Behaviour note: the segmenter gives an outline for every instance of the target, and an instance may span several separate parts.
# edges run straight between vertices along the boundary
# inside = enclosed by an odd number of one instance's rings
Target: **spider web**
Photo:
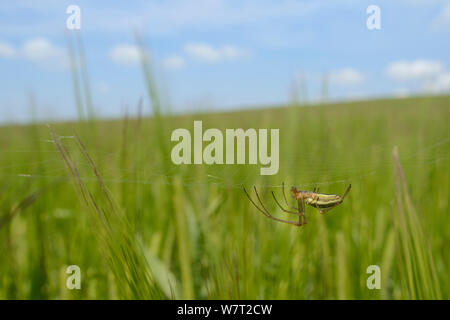
[[[280,154],[280,171],[276,176],[261,177],[258,173],[260,166],[254,165],[228,165],[214,165],[214,169],[208,170],[209,165],[204,165],[206,172],[191,177],[180,174],[180,167],[171,168],[169,174],[154,168],[149,164],[145,172],[139,172],[128,169],[115,167],[106,169],[101,172],[103,180],[108,184],[123,184],[121,183],[148,185],[157,184],[172,184],[172,178],[178,175],[182,177],[182,184],[187,187],[213,185],[219,188],[235,189],[258,182],[258,188],[281,188],[283,180],[283,173],[298,169],[292,158],[285,154]],[[54,149],[52,140],[41,140],[38,142],[44,145],[37,149],[10,149],[2,150],[2,153],[33,154],[40,153],[43,160],[26,161],[0,166],[0,176],[7,178],[30,179],[72,180],[62,163],[59,153]],[[346,184],[360,180],[379,172],[393,167],[393,162],[389,159],[378,161],[360,161],[356,164],[343,161],[338,158],[328,159],[326,168],[317,165],[305,164],[302,168],[303,172],[308,172],[310,176],[315,174],[328,177],[332,172],[339,171],[342,176],[332,179],[311,179],[303,180],[295,185],[305,189],[336,184]],[[401,159],[403,166],[413,168],[429,165],[450,159],[449,148],[450,138],[447,137],[430,144],[418,150],[412,150],[404,154]],[[118,152],[113,152],[100,155],[96,154],[96,164],[101,168],[103,164],[111,161],[118,156]],[[364,152],[369,148],[377,148],[386,153],[393,149],[391,145],[371,145],[373,146],[359,148],[356,152]],[[90,166],[87,160],[82,158],[77,159],[77,165],[86,169]],[[94,174],[83,174],[81,178],[85,181],[97,181]],[[59,136],[59,139],[73,140],[74,136]],[[35,173],[45,167],[45,174]],[[145,178],[134,178],[129,176],[137,176],[145,176]],[[22,168],[31,168],[26,171]],[[276,180],[278,183],[269,183]]]

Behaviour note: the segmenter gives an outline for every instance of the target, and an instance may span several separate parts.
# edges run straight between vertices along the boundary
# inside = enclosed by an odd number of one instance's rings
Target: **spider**
[[[287,207],[296,211],[293,211],[283,208],[275,196],[273,190],[271,193],[276,203],[281,210],[287,213],[298,215],[300,221],[296,222],[277,218],[271,215],[265,207],[257,191],[256,186],[253,187],[257,198],[262,208],[259,207],[251,198],[245,187],[243,188],[245,193],[252,204],[262,213],[268,218],[280,222],[297,226],[301,226],[307,223],[305,213],[305,204],[309,205],[318,209],[321,214],[324,214],[335,207],[341,204],[351,189],[351,185],[348,186],[343,196],[329,194],[319,193],[319,188],[316,188],[312,191],[300,191],[294,186],[290,189],[293,196],[298,202],[298,207],[293,206],[288,203],[285,193],[284,183],[283,181],[282,186],[283,197]]]

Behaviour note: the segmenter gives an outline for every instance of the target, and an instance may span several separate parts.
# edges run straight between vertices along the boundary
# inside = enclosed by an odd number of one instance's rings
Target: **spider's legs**
[[[307,224],[305,212],[305,204],[303,198],[301,201],[299,198],[298,203],[299,211],[300,215],[300,219],[301,217],[303,220],[302,224]]]
[[[265,207],[259,195],[255,186],[254,185],[254,190],[258,200],[265,212],[266,212],[267,216],[268,217],[276,221],[277,221],[294,225],[299,226],[303,225],[299,222],[298,223],[296,222],[280,219],[272,216]]]
[[[262,209],[258,207],[258,205],[253,201],[245,188],[245,186],[243,189],[246,195],[249,200],[254,206],[259,211],[263,214],[268,217],[271,215],[269,214]]]
[[[350,191],[351,187],[351,185],[350,183],[344,194],[342,197],[342,200],[345,198]]]
[[[272,193],[273,198],[278,206],[281,210],[287,213],[298,215],[301,215],[301,212],[300,211],[290,211],[282,207],[282,206],[278,201],[275,196],[274,192],[272,190],[271,194]],[[294,208],[296,209],[298,210],[298,208]]]
[[[301,226],[302,225],[300,222],[296,222],[280,219],[272,216],[265,207],[261,200],[259,195],[255,186],[254,185],[254,190],[257,198],[262,208],[262,209],[253,201],[248,193],[244,187],[244,191],[246,195],[250,201],[255,207],[259,211],[267,217],[271,219],[276,221],[293,225],[297,226]]]
[[[294,209],[295,211],[299,211],[299,208],[297,207],[295,207],[289,204],[287,200],[286,193],[285,195],[285,190],[284,185],[285,187],[284,181],[282,184],[282,188],[283,196],[285,203],[288,207]]]

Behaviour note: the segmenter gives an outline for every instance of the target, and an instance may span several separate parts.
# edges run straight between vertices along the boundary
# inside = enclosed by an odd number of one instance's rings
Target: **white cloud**
[[[245,49],[238,48],[234,46],[229,45],[225,45],[220,49],[221,53],[222,56],[227,59],[233,59],[245,57],[249,55],[248,51],[244,50]]]
[[[119,64],[131,66],[139,65],[141,56],[140,50],[137,46],[125,44],[121,44],[116,46],[110,50],[110,58],[115,62]]]
[[[34,38],[25,42],[22,49],[22,53],[24,58],[39,65],[40,66],[47,69],[59,69],[68,67],[68,60],[66,55],[64,49],[60,47],[55,45],[45,38],[41,37],[37,37],[39,38]]]
[[[220,54],[218,50],[214,48],[207,44],[193,43],[185,45],[185,46],[184,50],[191,56],[199,59],[204,60],[211,62],[216,61],[220,59]]]
[[[421,80],[435,76],[443,72],[444,70],[444,65],[440,61],[424,60],[416,60],[411,62],[407,61],[397,61],[392,63],[387,66],[386,70],[386,74],[391,78],[395,80]]]
[[[351,68],[343,68],[345,69],[337,70],[331,73],[329,77],[330,83],[338,85],[354,85],[362,83],[364,81],[364,77],[363,74],[355,69]]]
[[[230,45],[226,45],[219,47],[214,47],[208,44],[204,43],[189,43],[185,45],[184,49],[187,54],[196,59],[201,60],[208,62],[216,62],[224,60],[233,60],[248,56],[248,52],[246,50]]]
[[[445,66],[442,62],[430,60],[416,60],[411,62],[405,61],[399,61],[389,64],[386,70],[387,75],[394,80],[407,81],[417,81],[416,84],[419,84],[418,89],[426,93],[445,93],[450,92],[450,72],[446,71]]]
[[[5,42],[0,41],[0,58],[12,58],[16,56],[16,49],[11,45]]]
[[[54,44],[49,40],[43,37],[37,37],[25,41],[20,49],[16,49],[11,45],[5,42],[0,42],[0,58],[19,58],[27,60],[45,69],[53,70],[60,69],[66,69],[69,65],[68,58],[64,49]]]
[[[450,73],[445,72],[439,75],[434,79],[425,83],[424,88],[425,91],[433,93],[445,93],[450,92]]]
[[[432,24],[432,27],[437,30],[450,30],[450,4],[447,4],[447,5],[443,7],[441,12],[440,13],[434,20]]]
[[[184,60],[181,56],[175,55],[171,55],[173,56],[166,57],[163,61],[163,66],[168,69],[175,70],[177,70],[183,68],[185,64]]]

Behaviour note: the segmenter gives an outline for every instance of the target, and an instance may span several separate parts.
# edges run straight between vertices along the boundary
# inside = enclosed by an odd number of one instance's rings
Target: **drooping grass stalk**
[[[170,117],[164,113],[164,108],[149,58],[142,41],[140,37],[136,33],[136,41],[140,50],[141,66],[146,84],[147,88],[147,92],[151,103],[153,114],[152,125],[153,123],[154,144],[154,149],[159,151],[159,158],[161,162],[162,172],[166,180],[164,187],[166,197],[164,206],[166,214],[171,218],[166,219],[164,232],[167,242],[171,243],[170,235],[172,234],[173,224],[173,220],[177,218],[177,213],[175,209],[179,205],[178,194],[175,189],[173,176],[171,173],[170,142],[170,138],[167,133]],[[177,239],[177,246],[182,284],[185,299],[194,298],[194,291],[191,270],[192,269],[191,262],[184,250],[185,243],[180,241],[180,237],[184,239],[186,237],[179,233],[184,231],[177,227],[175,231]],[[181,227],[186,229],[186,226]]]
[[[151,104],[153,115],[154,133],[156,137],[156,147],[159,151],[161,156],[163,169],[165,174],[169,175],[169,170],[171,161],[170,158],[169,146],[166,134],[167,117],[163,116],[163,108],[153,72],[149,58],[142,42],[138,35],[136,35],[136,40],[140,50],[141,65],[147,89],[147,91]],[[170,187],[172,183],[167,183]],[[170,190],[172,190],[171,186]]]
[[[302,72],[300,75],[300,92],[301,100],[300,100],[302,105],[305,106],[309,104],[308,93],[308,86],[307,79],[305,73]]]
[[[398,150],[396,146],[393,151],[393,159],[395,167],[395,175],[397,198],[397,208],[399,224],[396,229],[402,251],[402,256],[405,266],[399,265],[399,272],[402,274],[406,273],[408,281],[408,289],[412,299],[442,299],[440,287],[432,254],[428,239],[424,229],[423,222],[420,218],[411,200],[408,189],[404,172],[399,159]]]
[[[386,299],[393,298],[389,294],[389,290],[391,289],[388,285],[393,274],[392,271],[392,266],[394,261],[395,249],[395,232],[391,230],[388,234],[386,241],[384,250],[381,262],[381,283],[383,284],[381,290],[381,298]]]
[[[125,170],[127,166],[128,155],[129,149],[128,143],[129,141],[128,133],[129,121],[128,116],[128,112],[129,111],[125,110],[125,114],[122,123],[123,124],[122,135],[121,150],[119,160],[119,167],[123,170]],[[127,191],[127,187],[129,187],[125,184],[121,184],[120,189],[121,187],[121,204],[124,208],[127,204],[126,200],[128,195]],[[133,225],[136,221],[132,221]]]
[[[30,262],[31,267],[29,271],[31,278],[31,283],[29,295],[30,299],[44,299],[48,298],[49,290],[47,283],[49,278],[48,261],[48,244],[42,234],[45,234],[48,227],[45,222],[46,218],[45,206],[46,202],[40,201],[35,206],[36,213],[26,217],[28,230],[27,239],[30,248],[29,255]],[[36,113],[37,107],[36,99],[33,93],[30,93],[29,102],[32,115],[32,123],[28,130],[28,135],[33,144],[38,152],[37,158],[39,163],[37,167],[37,172],[45,173],[47,169],[43,164],[43,156],[41,150],[40,132],[38,128]],[[45,180],[40,182],[45,183]]]
[[[35,191],[26,196],[25,198],[11,208],[10,211],[0,217],[0,230],[4,227],[9,226],[10,223],[16,215],[17,215],[22,211],[35,202],[41,192],[39,191]]]
[[[93,160],[81,140],[76,135],[77,146],[87,161],[97,180],[96,187],[92,188],[86,184],[80,174],[80,170],[68,150],[52,130],[50,129],[53,142],[75,182],[76,187],[84,204],[88,207],[93,214],[94,225],[98,239],[101,245],[100,249],[105,256],[111,269],[114,274],[119,296],[123,298],[145,299],[160,298],[164,296],[154,281],[144,253],[135,238],[129,223],[122,211],[115,202],[104,182]]]
[[[19,203],[9,203],[9,201],[16,201],[13,197],[9,197],[10,200],[6,203],[1,203],[0,216],[0,228],[1,240],[5,246],[4,251],[0,250],[2,261],[8,262],[0,269],[5,276],[3,283],[5,290],[0,295],[7,299],[20,299],[22,293],[20,280],[22,271],[18,260],[19,256],[15,249],[17,244],[12,233],[12,221],[20,214],[24,214],[26,209],[34,203],[41,193],[39,190],[26,195]],[[45,298],[45,291],[43,287],[45,284],[45,279],[48,279],[47,274],[42,268],[36,268],[35,277],[32,277],[32,284],[30,289],[35,289],[29,294],[30,298]],[[37,254],[32,257],[35,258],[29,261],[35,265],[46,265],[43,263],[39,264],[39,258],[43,255]],[[21,187],[21,192],[28,192],[29,187],[29,183]],[[35,237],[28,238],[30,245]],[[29,225],[30,231],[32,231],[33,226]],[[11,194],[15,194],[18,190],[14,190]],[[40,249],[35,252],[40,254]],[[37,243],[42,243],[42,240]]]
[[[75,103],[78,115],[78,120],[81,121],[84,119],[84,115],[81,90],[79,82],[78,69],[75,49],[69,32],[66,32],[66,40],[68,49],[68,53],[71,69],[71,73],[72,83],[74,95]]]
[[[321,102],[322,104],[326,104],[328,103],[329,95],[329,78],[328,73],[324,73],[322,76],[321,81]]]
[[[190,256],[192,251],[189,244],[189,239],[187,233],[187,223],[185,213],[185,197],[183,196],[184,192],[182,186],[180,177],[176,177],[175,182],[175,194],[174,198],[175,208],[175,219],[177,240],[179,260],[180,265],[183,290],[183,299],[194,299],[194,293],[193,278],[191,268],[191,258]]]
[[[84,93],[87,115],[89,120],[93,120],[95,115],[94,112],[94,108],[91,94],[91,90],[88,72],[86,60],[83,40],[80,32],[77,32],[77,41],[79,53],[79,59],[81,78],[83,83]]]
[[[343,232],[338,232],[336,235],[336,261],[335,266],[337,286],[337,299],[343,300],[350,299],[349,286],[350,281],[348,273],[347,256],[348,252]]]

